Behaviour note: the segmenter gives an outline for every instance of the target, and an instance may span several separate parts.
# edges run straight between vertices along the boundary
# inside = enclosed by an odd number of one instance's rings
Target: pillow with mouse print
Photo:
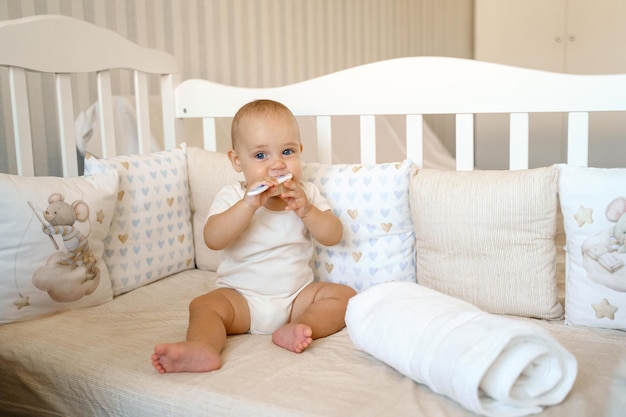
[[[0,228],[4,233],[0,245],[0,324],[29,320],[60,312],[97,305],[112,300],[113,295],[108,270],[102,258],[104,247],[103,240],[108,233],[113,215],[118,187],[118,177],[116,172],[109,171],[96,175],[73,178],[45,177],[26,177],[0,174]]]

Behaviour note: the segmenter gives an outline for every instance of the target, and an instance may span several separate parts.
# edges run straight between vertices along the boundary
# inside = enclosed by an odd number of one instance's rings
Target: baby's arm
[[[331,210],[323,211],[312,205],[311,208],[306,215],[301,218],[306,227],[311,233],[314,238],[321,244],[327,246],[331,246],[337,244],[341,240],[343,233],[343,228],[340,220],[334,214]]]
[[[264,192],[257,195],[253,195],[245,194],[243,198],[224,211],[208,218],[204,226],[203,234],[206,246],[214,250],[219,250],[227,247],[236,240],[249,225],[252,218],[257,209],[263,205],[270,197],[269,192]],[[257,187],[262,184],[275,185],[276,179],[267,177],[250,184],[250,189]]]
[[[225,211],[211,216],[207,220],[204,226],[203,233],[205,243],[210,249],[217,250],[223,249],[229,246],[247,227],[254,214],[255,210],[243,201],[245,200],[241,200]]]
[[[288,190],[280,195],[287,203],[287,209],[292,210],[300,217],[306,227],[314,238],[320,243],[326,246],[331,246],[337,244],[341,240],[343,233],[343,227],[340,220],[330,210],[322,211],[311,203],[307,197],[303,189],[293,181],[287,181],[283,186]]]

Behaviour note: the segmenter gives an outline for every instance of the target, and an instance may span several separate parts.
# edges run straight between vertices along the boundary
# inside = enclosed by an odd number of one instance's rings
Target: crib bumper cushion
[[[113,299],[109,272],[103,260],[104,240],[108,234],[113,216],[118,187],[118,177],[115,171],[110,170],[96,175],[73,178],[45,177],[25,177],[0,174],[0,230],[4,231],[0,246],[0,324],[33,319],[59,312],[102,304]]]
[[[566,238],[566,278],[565,319],[567,324],[610,328],[626,330],[626,240],[626,190],[623,186],[626,182],[626,169],[616,168],[609,169],[578,167],[562,164],[560,168],[559,195],[563,215]]]
[[[88,155],[85,160],[85,172],[91,174],[114,168],[119,175],[119,189],[110,230],[104,241],[104,260],[110,272],[114,295],[119,295],[167,276],[194,267],[194,249],[191,222],[187,168],[186,147],[184,144],[174,149],[145,155],[120,156],[108,159],[99,159]]]
[[[208,248],[204,241],[203,229],[205,224],[209,209],[217,193],[225,186],[244,179],[243,174],[235,172],[226,153],[208,151],[200,148],[189,146],[187,150],[189,177],[190,199],[193,221],[193,229],[196,263],[196,267],[201,270],[216,271],[220,261],[220,252]]]
[[[558,301],[557,281],[555,275],[556,252],[554,243],[557,205],[558,166],[515,171],[443,171],[424,169],[414,171],[411,180],[411,212],[416,232],[416,264],[417,282],[425,286],[469,302],[488,312],[549,319],[562,318],[563,310]]]
[[[315,163],[306,164],[303,170],[303,180],[313,182],[324,196],[343,225],[343,238],[339,244],[328,248],[314,241],[314,252],[311,264],[317,280],[341,283],[350,286],[359,292],[378,284],[389,281],[404,281],[415,282],[415,235],[409,209],[409,175],[412,164],[408,159],[402,162],[379,164],[339,164],[331,165]]]

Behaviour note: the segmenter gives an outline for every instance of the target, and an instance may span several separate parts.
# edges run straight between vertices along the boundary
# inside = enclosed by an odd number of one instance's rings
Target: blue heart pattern
[[[303,170],[303,180],[314,182],[342,222],[344,230],[342,241],[333,247],[326,247],[316,242],[311,264],[317,280],[335,282],[349,285],[358,292],[377,284],[389,281],[416,281],[414,253],[415,249],[415,236],[409,208],[409,175],[411,162],[407,160],[401,163],[362,165],[326,165],[315,163],[306,164]]]
[[[97,161],[118,170],[120,178],[120,184],[113,221],[108,236],[104,239],[105,249],[103,257],[110,273],[115,296],[177,272],[194,267],[194,255],[188,187],[186,157],[184,150],[178,148],[171,151],[167,151],[141,156],[119,157],[106,161]]]

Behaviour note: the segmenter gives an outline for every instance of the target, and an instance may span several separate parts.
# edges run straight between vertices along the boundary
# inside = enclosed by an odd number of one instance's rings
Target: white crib
[[[477,415],[425,386],[414,382],[354,346],[346,330],[317,341],[300,356],[276,348],[268,335],[240,335],[227,340],[225,367],[208,374],[158,374],[149,363],[154,343],[184,339],[189,299],[214,287],[215,265],[204,267],[199,258],[209,259],[200,231],[216,189],[237,179],[225,155],[215,152],[217,121],[233,116],[240,106],[255,98],[269,98],[283,102],[298,116],[315,118],[317,158],[321,164],[333,164],[333,147],[345,139],[332,134],[335,116],[357,116],[360,130],[358,166],[381,170],[376,151],[389,140],[376,134],[381,117],[403,117],[406,153],[396,155],[395,161],[411,160],[386,166],[408,166],[401,192],[407,200],[398,223],[409,225],[416,242],[420,239],[409,201],[420,186],[413,183],[426,170],[436,177],[478,175],[471,189],[481,189],[494,172],[506,178],[529,172],[529,123],[534,113],[567,113],[567,162],[572,166],[587,166],[589,152],[589,121],[592,114],[610,112],[626,117],[626,75],[576,75],[558,74],[462,59],[435,57],[408,57],[369,64],[288,86],[261,89],[226,86],[203,80],[178,81],[178,65],[171,55],[132,44],[115,33],[79,20],[61,16],[35,16],[0,23],[0,102],[10,106],[12,116],[1,128],[6,140],[0,145],[7,167],[0,176],[15,201],[4,202],[8,211],[25,211],[27,215],[12,224],[1,223],[0,265],[5,268],[0,284],[0,308],[13,314],[29,305],[29,299],[18,289],[18,281],[6,278],[34,256],[21,243],[26,236],[51,245],[25,201],[27,192],[44,202],[55,189],[44,162],[49,156],[32,131],[42,104],[30,99],[29,89],[40,74],[53,80],[60,141],[59,147],[63,178],[54,178],[55,187],[70,187],[81,180],[74,127],[76,89],[96,89],[99,103],[98,124],[102,159],[117,156],[112,78],[121,70],[133,74],[139,155],[131,155],[120,166],[162,156],[151,154],[150,99],[159,93],[164,147],[177,175],[181,213],[187,213],[187,232],[171,236],[170,241],[187,244],[188,254],[180,257],[181,270],[120,294],[108,293],[108,298],[64,312],[12,322],[10,318],[0,323],[0,412],[9,415],[126,415],[315,416],[376,415],[469,417]],[[544,409],[542,416],[623,416],[626,373],[626,336],[620,328],[570,327],[554,316],[529,315],[520,317],[541,327],[573,353],[578,361],[578,379],[564,402]],[[550,259],[546,269],[558,269],[539,286],[551,294],[551,312],[562,313],[564,260],[554,254],[564,246],[563,223],[557,237],[557,181],[550,182],[540,195],[527,180],[518,190],[535,206],[551,206],[539,221],[521,225],[534,231],[535,223],[548,225],[529,243],[543,242]],[[508,170],[485,172],[475,169],[475,116],[494,113],[509,115]],[[425,117],[452,114],[455,124],[456,172],[421,169],[425,159]],[[111,204],[94,214],[93,227],[123,212],[121,189],[101,190]],[[204,149],[186,147],[184,123],[190,119],[201,119]],[[493,204],[475,216],[496,213],[509,222],[516,208],[492,194]],[[103,252],[105,239],[126,242],[133,233],[123,229],[111,236],[107,229],[95,242]],[[136,222],[152,221],[156,204],[133,207]],[[30,270],[21,281],[34,297],[46,298],[46,293],[33,286]],[[491,295],[492,288],[478,279],[472,289]],[[503,238],[497,229],[484,239],[489,242]],[[524,256],[537,257],[532,248],[519,257],[525,270]],[[541,303],[532,297],[522,300],[531,307]],[[626,152],[626,132],[617,152]],[[142,248],[137,243],[137,252],[127,252],[133,262]],[[600,304],[602,314],[611,314],[610,305]],[[407,263],[415,262],[419,251],[413,250]],[[554,167],[541,169],[556,178]],[[360,209],[388,210],[384,205]],[[623,293],[618,294],[614,305],[624,301]],[[478,192],[471,196],[478,201],[484,196]],[[162,206],[175,203],[170,196]],[[562,286],[557,300],[557,280]],[[455,200],[446,207],[457,209]],[[526,281],[514,283],[524,289]],[[353,259],[361,259],[357,248]],[[427,219],[420,226],[431,227]]]

